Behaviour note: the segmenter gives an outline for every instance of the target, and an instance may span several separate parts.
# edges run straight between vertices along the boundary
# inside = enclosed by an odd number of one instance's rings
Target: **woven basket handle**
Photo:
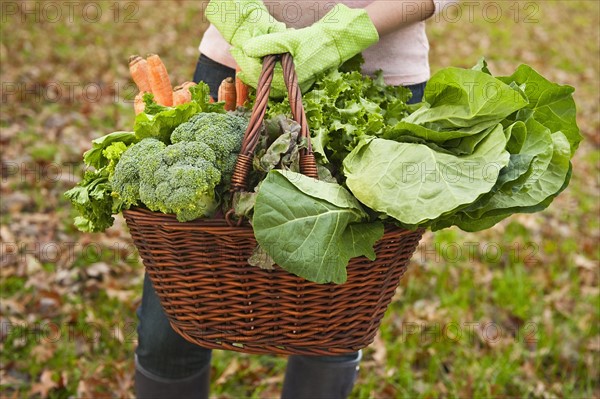
[[[317,168],[310,140],[310,136],[302,101],[302,96],[294,66],[292,56],[288,53],[280,55],[269,55],[264,57],[262,71],[257,86],[256,99],[247,129],[241,146],[241,150],[237,160],[231,181],[231,192],[246,191],[248,175],[252,166],[252,159],[259,137],[260,129],[263,121],[267,106],[276,62],[281,59],[284,79],[287,89],[293,119],[301,126],[301,138],[305,140],[307,146],[300,151],[300,169],[303,174],[310,177],[317,178]]]

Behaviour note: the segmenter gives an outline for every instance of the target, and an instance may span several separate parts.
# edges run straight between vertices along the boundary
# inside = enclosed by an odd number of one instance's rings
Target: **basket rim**
[[[150,224],[155,225],[160,224],[161,228],[168,230],[177,230],[181,231],[188,230],[196,230],[222,228],[232,231],[244,231],[252,228],[251,224],[245,219],[239,226],[231,226],[224,217],[216,218],[200,218],[190,221],[182,222],[178,220],[174,214],[167,214],[156,211],[152,211],[144,207],[140,207],[136,206],[122,211],[123,215],[125,219],[134,219],[136,224]]]
[[[182,222],[177,220],[175,214],[167,214],[157,211],[152,211],[142,206],[133,206],[128,209],[122,211],[124,217],[135,218],[138,224],[144,219],[148,219],[148,223],[153,223],[162,222],[160,226],[168,228],[172,227],[180,230],[193,229],[204,227],[210,228],[221,227],[229,228],[233,231],[239,229],[245,230],[252,227],[251,223],[245,218],[240,226],[232,226],[228,224],[225,217],[213,218],[200,218],[190,221]],[[382,221],[386,232],[390,230],[397,230],[402,232],[402,235],[419,232],[422,234],[427,230],[421,227],[410,229],[395,224]]]

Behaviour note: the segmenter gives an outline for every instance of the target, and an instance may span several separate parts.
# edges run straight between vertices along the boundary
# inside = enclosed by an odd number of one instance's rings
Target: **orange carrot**
[[[191,81],[187,81],[183,83],[180,85],[184,88],[190,89],[189,88],[196,85],[196,83]]]
[[[236,89],[234,79],[230,77],[224,79],[219,87],[218,94],[218,101],[225,101],[224,109],[227,111],[235,110],[236,106]]]
[[[136,115],[144,111],[145,107],[145,102],[144,104],[143,98],[144,92],[140,92],[135,96],[134,103],[134,110]]]
[[[187,81],[181,84],[181,87],[184,91],[187,99],[189,100],[185,102],[187,102],[191,101],[191,93],[189,89],[197,84],[195,82]]]
[[[147,61],[149,70],[149,81],[154,98],[158,104],[166,106],[173,106],[173,89],[165,66],[159,56],[155,54],[152,54],[147,57]]]
[[[186,90],[180,87],[181,88],[176,88],[173,92],[173,106],[175,106],[186,103],[191,101],[191,96],[188,91],[186,95]]]
[[[193,82],[184,82],[184,83],[174,88],[173,95],[173,105],[175,106],[181,104],[190,102],[192,97],[190,92],[189,88],[197,84]]]
[[[149,81],[149,74],[147,61],[138,55],[132,55],[129,60],[129,69],[132,77],[140,92],[151,92],[151,87]]]
[[[173,106],[176,106],[185,103],[187,99],[185,95],[184,91],[180,86],[176,86],[178,87],[175,87],[172,94],[173,98]]]
[[[236,89],[236,106],[243,107],[248,100],[249,91],[249,87],[239,78],[237,74],[240,70],[238,66],[236,69],[235,87]]]

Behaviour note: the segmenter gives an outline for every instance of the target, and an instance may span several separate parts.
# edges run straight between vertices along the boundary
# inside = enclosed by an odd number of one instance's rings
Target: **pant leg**
[[[412,96],[407,103],[409,104],[413,104],[421,102],[424,94],[424,90],[427,82],[423,82],[417,84],[404,86],[412,91]]]
[[[228,77],[235,77],[235,70],[217,62],[203,55],[200,55],[196,67],[193,80],[197,83],[201,81],[209,85],[210,91],[210,96],[216,101],[218,97],[218,89],[222,81]]]
[[[211,362],[211,350],[203,348],[187,341],[173,330],[161,306],[157,295],[147,274],[144,279],[144,283],[141,306],[137,310],[139,322],[138,327],[138,345],[136,349],[136,360],[143,368],[155,376],[167,379],[180,379],[189,377],[201,371]]]
[[[355,352],[347,354],[341,355],[317,356],[305,356],[308,358],[312,359],[313,361],[317,361],[325,363],[336,363],[352,361],[356,360],[359,356],[359,352]],[[304,357],[304,355],[294,355],[292,356]]]
[[[360,351],[353,354],[334,356],[290,356],[288,360],[281,397],[281,399],[311,399],[315,398],[328,399],[346,399],[350,394],[358,377],[359,366],[362,355]]]

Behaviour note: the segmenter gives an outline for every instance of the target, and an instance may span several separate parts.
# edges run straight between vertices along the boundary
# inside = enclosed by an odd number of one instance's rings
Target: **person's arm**
[[[391,2],[387,0],[374,0],[371,4],[364,8],[377,30],[380,37],[414,23],[422,21],[432,16],[436,10],[436,8],[433,0],[398,0]]]

